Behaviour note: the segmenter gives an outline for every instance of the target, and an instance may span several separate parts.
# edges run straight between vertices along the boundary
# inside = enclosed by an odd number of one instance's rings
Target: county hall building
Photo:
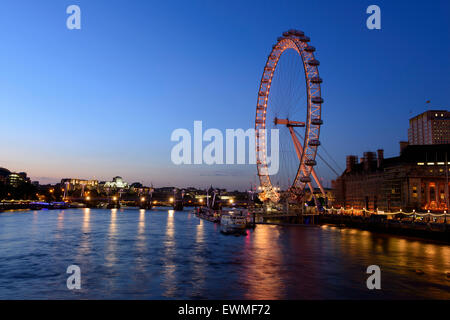
[[[358,209],[390,211],[397,211],[401,209],[409,212],[413,210],[441,212],[449,210],[450,140],[450,112],[442,110],[430,110],[410,119],[410,127],[408,131],[408,142],[400,142],[400,154],[396,157],[384,158],[384,153],[381,149],[376,152],[365,152],[361,159],[354,155],[347,156],[346,170],[333,183],[334,197],[333,206]]]

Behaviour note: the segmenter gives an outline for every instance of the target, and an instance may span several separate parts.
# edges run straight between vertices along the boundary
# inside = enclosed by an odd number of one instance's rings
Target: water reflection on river
[[[450,246],[443,244],[377,234],[351,229],[341,229],[334,227],[287,227],[260,225],[253,231],[239,237],[222,235],[215,224],[199,219],[187,211],[176,212],[162,208],[151,210],[127,209],[75,209],[48,211],[8,212],[0,214],[0,299],[76,299],[80,298],[145,299],[238,299],[313,299],[432,298],[450,299],[450,280],[445,274],[450,271]],[[373,264],[380,265],[382,273],[382,291],[371,291],[366,288],[366,267]],[[71,291],[66,288],[66,269],[72,263],[81,267],[82,290]],[[424,274],[418,274],[415,270],[422,270]]]

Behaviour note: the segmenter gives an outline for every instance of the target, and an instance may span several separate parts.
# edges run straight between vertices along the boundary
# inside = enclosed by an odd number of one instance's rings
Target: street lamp
[[[174,201],[173,197],[172,197],[169,199],[171,203]]]
[[[141,199],[141,202],[143,202],[147,199],[145,197],[141,197],[140,201]]]

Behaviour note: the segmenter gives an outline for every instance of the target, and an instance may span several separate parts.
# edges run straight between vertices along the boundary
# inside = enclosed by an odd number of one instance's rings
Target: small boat
[[[241,215],[234,215],[231,211],[230,213],[226,213],[222,214],[220,222],[220,231],[225,234],[241,234],[246,232],[247,223],[247,219],[245,216]]]
[[[84,203],[72,202],[70,205],[71,208],[84,208],[87,206]]]
[[[49,204],[49,209],[67,209],[69,207],[67,203],[65,202],[53,202]]]
[[[209,221],[217,223],[220,222],[220,214],[214,211],[213,209],[205,207],[200,207],[199,209],[198,207],[195,213],[198,217]]]
[[[102,202],[100,202],[97,206],[97,208],[103,209],[107,209],[108,205],[108,203]]]

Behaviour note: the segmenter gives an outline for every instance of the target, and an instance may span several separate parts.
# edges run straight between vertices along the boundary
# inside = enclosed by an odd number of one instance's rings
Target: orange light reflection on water
[[[275,226],[265,226],[261,228],[256,228],[251,237],[245,240],[244,258],[246,259],[243,272],[242,277],[248,287],[245,297],[247,299],[281,299],[282,295],[280,289],[281,280],[279,276],[283,271],[281,267],[282,261],[281,251],[276,240],[279,236],[279,229]]]

